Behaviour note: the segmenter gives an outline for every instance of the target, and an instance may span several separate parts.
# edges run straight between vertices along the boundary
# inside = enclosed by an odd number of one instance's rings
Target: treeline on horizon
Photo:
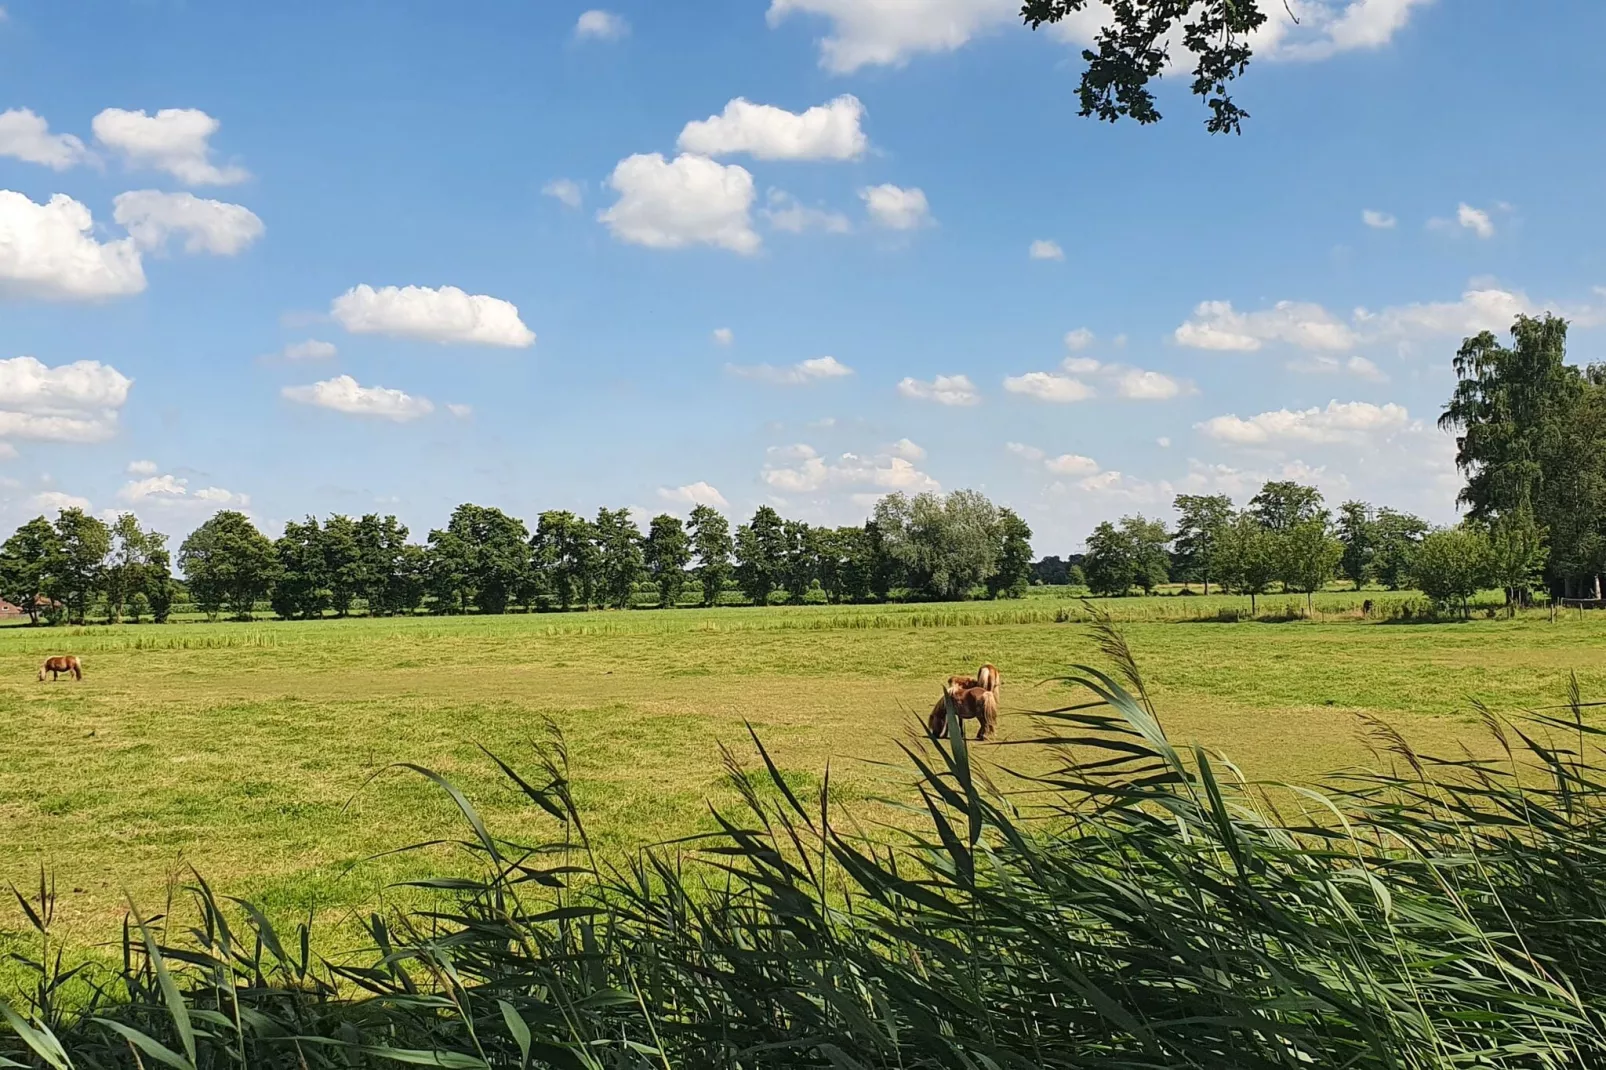
[[[634,607],[648,590],[653,604],[669,607],[694,597],[698,604],[804,604],[1023,596],[1029,583],[1032,530],[1018,515],[972,490],[947,494],[887,495],[862,526],[825,527],[787,519],[767,505],[734,530],[726,516],[705,504],[694,508],[688,521],[662,513],[642,532],[626,509],[600,509],[593,520],[558,510],[540,513],[535,528],[495,507],[464,503],[420,545],[394,515],[336,516],[287,523],[283,535],[272,541],[239,511],[220,510],[185,539],[176,558],[185,583],[175,581],[166,535],[143,528],[133,514],[122,514],[111,525],[76,508],[62,510],[54,523],[41,516],[22,525],[0,548],[0,594],[38,622],[165,621],[184,602],[203,613],[247,618],[264,599],[286,620],[349,615],[360,606],[371,616],[414,614],[422,608],[444,614]]]
[[[1022,596],[1031,582],[1085,584],[1093,594],[1119,596],[1178,580],[1255,597],[1275,586],[1310,594],[1336,579],[1420,589],[1438,605],[1463,609],[1481,588],[1503,588],[1510,605],[1526,604],[1536,587],[1562,598],[1599,598],[1606,565],[1606,366],[1566,364],[1566,321],[1548,315],[1516,318],[1509,348],[1488,331],[1464,340],[1453,362],[1459,381],[1438,422],[1458,435],[1456,463],[1467,479],[1458,499],[1468,510],[1461,524],[1436,530],[1410,513],[1348,500],[1333,515],[1316,488],[1285,481],[1268,482],[1240,511],[1227,495],[1180,495],[1175,529],[1137,514],[1097,525],[1075,566],[1054,557],[1032,564],[1031,529],[1016,513],[975,492],[885,496],[862,526],[824,527],[786,519],[767,505],[733,530],[724,514],[700,504],[686,521],[663,513],[642,533],[625,509],[601,509],[590,521],[569,511],[541,512],[534,528],[494,507],[464,504],[420,545],[394,516],[306,518],[272,541],[238,511],[220,511],[185,539],[176,559],[186,583],[175,582],[166,538],[125,513],[110,524],[74,508],[26,522],[0,548],[0,594],[37,620],[87,622],[94,607],[108,620],[166,620],[181,597],[204,613],[248,617],[264,598],[282,618],[344,617],[360,605],[371,615],[559,610],[635,606],[647,590],[656,605],[795,604]]]

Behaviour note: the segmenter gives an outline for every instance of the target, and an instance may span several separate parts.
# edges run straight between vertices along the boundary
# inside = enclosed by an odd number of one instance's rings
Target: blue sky
[[[1252,114],[1242,137],[1209,137],[1180,80],[1166,80],[1158,126],[1104,125],[1075,116],[1079,27],[1031,33],[1014,21],[1015,0],[706,0],[698,4],[287,2],[271,8],[159,0],[6,0],[0,47],[0,525],[70,502],[133,512],[178,537],[220,505],[244,506],[270,533],[304,513],[395,511],[420,538],[462,500],[498,505],[532,521],[541,509],[629,505],[648,514],[710,500],[740,520],[765,501],[812,522],[854,522],[886,491],[977,487],[1028,517],[1041,554],[1074,550],[1095,521],[1133,511],[1165,514],[1174,493],[1227,491],[1242,502],[1262,479],[1288,477],[1449,521],[1457,483],[1448,439],[1434,429],[1461,336],[1545,308],[1573,318],[1572,359],[1600,359],[1606,310],[1605,148],[1596,46],[1606,32],[1606,5],[1558,0],[1538,14],[1506,0],[1298,0],[1298,27],[1280,16],[1237,95]]]

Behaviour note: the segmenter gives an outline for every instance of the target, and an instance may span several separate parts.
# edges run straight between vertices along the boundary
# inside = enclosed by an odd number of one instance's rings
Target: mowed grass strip
[[[1046,681],[1099,656],[1073,602],[1035,597],[1022,603],[879,607],[817,607],[391,620],[231,623],[0,632],[0,878],[27,887],[44,864],[57,878],[63,933],[83,941],[113,937],[126,893],[155,910],[192,865],[223,892],[255,898],[281,919],[370,908],[388,884],[436,864],[430,852],[363,860],[414,842],[458,836],[461,822],[445,797],[418,777],[386,768],[402,760],[432,767],[462,785],[491,822],[515,837],[529,810],[478,747],[520,764],[549,721],[561,727],[571,750],[578,799],[597,843],[621,855],[646,844],[713,828],[707,806],[731,803],[718,744],[746,753],[749,722],[797,784],[812,788],[830,761],[837,796],[860,800],[900,790],[880,761],[895,759],[947,675],[991,660],[1004,671],[1002,741],[1030,739],[1034,725],[1021,711],[1057,706],[1069,693]],[[1166,715],[1170,736],[1220,747],[1252,777],[1302,779],[1367,759],[1354,713],[1374,713],[1437,752],[1481,738],[1469,711],[1474,697],[1500,709],[1560,702],[1575,671],[1586,696],[1606,696],[1606,616],[1410,625],[1365,623],[1354,617],[1359,595],[1319,595],[1320,620],[1285,623],[1182,623],[1244,599],[1128,599],[1105,604],[1118,616]],[[39,684],[33,676],[46,653],[83,655],[86,680]],[[996,746],[989,757],[1014,766],[1030,764],[1029,752]],[[21,914],[0,918],[0,934],[21,932]]]

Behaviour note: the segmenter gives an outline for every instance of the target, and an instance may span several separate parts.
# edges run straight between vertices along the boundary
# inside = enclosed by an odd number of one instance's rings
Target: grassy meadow
[[[316,913],[337,932],[346,914],[371,909],[390,883],[429,865],[429,852],[364,860],[418,841],[458,835],[461,820],[437,788],[390,763],[415,762],[451,776],[501,831],[516,838],[527,809],[479,746],[520,766],[550,720],[568,740],[578,803],[597,842],[615,852],[713,827],[707,805],[731,803],[719,743],[751,756],[743,722],[750,722],[794,782],[813,787],[829,761],[834,794],[847,801],[897,793],[908,769],[898,756],[947,675],[992,660],[1004,673],[1000,746],[981,748],[990,761],[1030,764],[1031,711],[1063,704],[1070,692],[1048,681],[1073,663],[1100,660],[1079,601],[1039,591],[1022,602],[876,607],[812,607],[452,618],[377,619],[0,630],[0,878],[26,888],[44,865],[58,881],[58,928],[74,940],[113,938],[127,895],[154,912],[193,865],[221,891],[254,899],[282,919]],[[1359,619],[1360,597],[1396,602],[1400,595],[1319,594],[1316,619],[1217,623],[1216,612],[1246,605],[1245,598],[1148,598],[1101,603],[1121,621],[1174,740],[1199,740],[1225,751],[1250,777],[1302,779],[1369,759],[1355,714],[1373,713],[1433,751],[1483,743],[1470,702],[1507,710],[1564,701],[1569,673],[1577,673],[1585,698],[1606,696],[1606,616],[1401,623]],[[86,679],[39,684],[33,674],[46,654],[80,654]],[[22,932],[22,915],[0,912],[0,940]],[[1304,597],[1263,598],[1264,615]]]

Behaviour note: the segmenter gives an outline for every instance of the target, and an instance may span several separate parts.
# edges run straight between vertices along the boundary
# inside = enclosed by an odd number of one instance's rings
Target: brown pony
[[[981,667],[975,677],[954,676],[949,678],[942,697],[936,702],[928,719],[928,732],[933,739],[941,738],[946,729],[948,701],[951,699],[961,720],[978,720],[980,724],[977,741],[990,739],[996,728],[998,708],[997,700],[1001,679],[997,669],[989,663]]]
[[[69,673],[77,680],[82,680],[82,673],[79,659],[75,656],[54,656],[47,659],[39,670],[38,681],[43,682],[47,672],[51,673],[54,681],[61,673]]]

